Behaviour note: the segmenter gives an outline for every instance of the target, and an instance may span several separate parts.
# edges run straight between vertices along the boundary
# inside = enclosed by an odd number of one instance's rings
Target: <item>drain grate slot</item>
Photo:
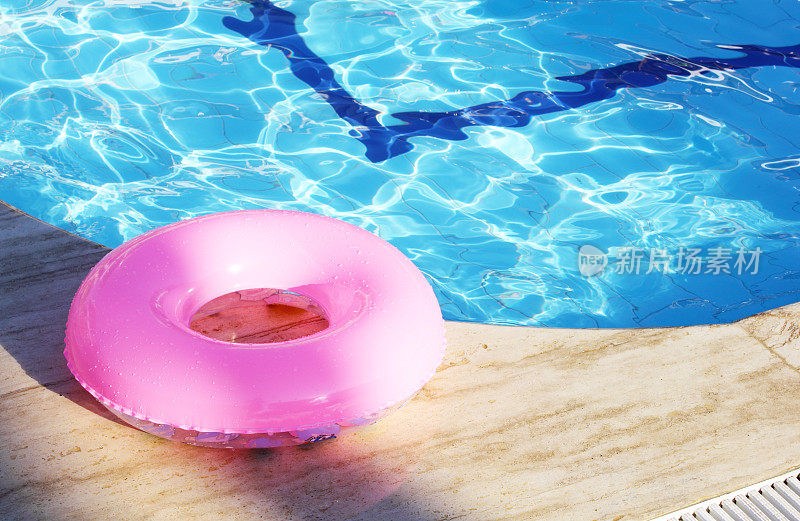
[[[654,521],[800,521],[800,468],[787,474],[693,506],[653,520]]]

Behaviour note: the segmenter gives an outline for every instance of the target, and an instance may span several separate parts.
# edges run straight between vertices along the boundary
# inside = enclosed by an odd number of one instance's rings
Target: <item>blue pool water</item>
[[[377,233],[404,251],[429,276],[447,319],[521,325],[627,327],[725,322],[800,299],[800,123],[800,3],[793,1],[641,1],[393,0],[261,2],[178,0],[6,0],[0,4],[0,199],[61,227],[110,246],[160,225],[212,211],[264,207],[306,210],[341,218]]]

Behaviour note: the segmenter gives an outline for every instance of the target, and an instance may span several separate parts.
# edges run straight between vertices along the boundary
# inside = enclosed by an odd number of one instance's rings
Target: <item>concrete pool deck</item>
[[[61,519],[272,519],[281,520],[348,519],[408,521],[463,520],[646,520],[800,467],[800,305],[787,306],[728,325],[626,330],[544,329],[449,323],[446,360],[422,392],[403,409],[374,426],[334,442],[274,451],[230,451],[199,448],[162,440],[119,423],[72,378],[62,357],[64,324],[70,301],[82,278],[108,249],[64,232],[0,204],[0,520]]]

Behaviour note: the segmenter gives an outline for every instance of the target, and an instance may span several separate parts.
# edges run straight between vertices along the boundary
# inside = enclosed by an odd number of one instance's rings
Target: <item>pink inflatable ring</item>
[[[110,410],[138,428],[160,436],[193,444],[236,448],[290,445],[334,437],[344,430],[372,423],[410,398],[430,379],[444,354],[444,329],[441,313],[430,285],[412,262],[393,246],[361,228],[324,216],[292,211],[250,210],[214,214],[186,220],[145,233],[113,250],[93,268],[76,293],[67,321],[65,355],[70,369],[82,386]],[[285,342],[262,344],[228,342],[208,337],[189,329],[190,318],[203,304],[230,292],[253,288],[281,288],[310,298],[323,309],[330,325],[318,333]]]

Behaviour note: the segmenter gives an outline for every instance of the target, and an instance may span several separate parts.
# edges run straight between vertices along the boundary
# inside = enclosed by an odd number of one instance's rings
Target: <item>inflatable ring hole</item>
[[[258,288],[231,292],[215,298],[201,306],[190,319],[189,328],[205,336],[223,341],[242,343],[272,343],[283,342],[315,334],[329,327],[329,321],[321,306],[308,297],[294,292],[270,288]]]

